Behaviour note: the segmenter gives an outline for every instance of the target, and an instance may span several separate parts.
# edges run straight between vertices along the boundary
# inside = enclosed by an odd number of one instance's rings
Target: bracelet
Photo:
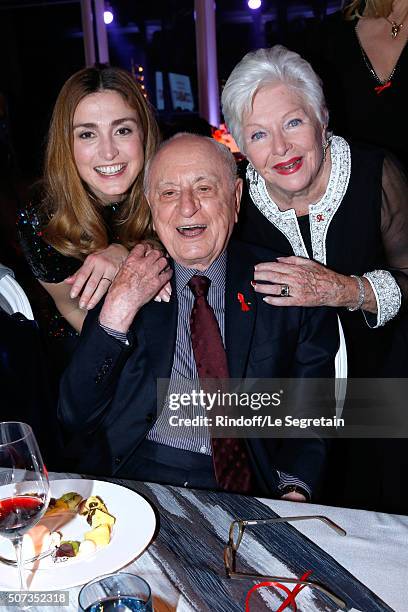
[[[356,306],[354,307],[348,307],[347,310],[351,312],[353,312],[361,309],[364,303],[365,299],[365,288],[363,279],[359,276],[354,275],[350,275],[351,278],[355,278],[357,280],[359,288],[359,293],[358,302]]]

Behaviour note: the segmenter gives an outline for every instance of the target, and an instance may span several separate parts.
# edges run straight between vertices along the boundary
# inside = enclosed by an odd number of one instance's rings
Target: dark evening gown
[[[408,292],[408,225],[408,188],[403,172],[377,148],[352,146],[348,183],[328,186],[325,214],[332,206],[329,192],[331,188],[334,205],[338,207],[324,235],[312,238],[308,215],[297,219],[298,225],[308,255],[340,273],[360,275],[373,270],[391,270],[401,289],[403,308]],[[408,466],[406,440],[384,440],[378,445],[372,440],[339,441],[329,473],[326,503],[408,513],[408,499],[402,486]],[[370,329],[361,311],[351,312],[340,308],[338,312],[345,334],[348,359],[348,377],[359,378],[389,376],[399,376],[408,358],[406,347],[400,347],[397,355],[394,341],[402,324],[400,314],[380,328]],[[245,190],[238,224],[235,232],[238,239],[278,250],[284,256],[293,255],[296,237],[290,241],[253,202],[249,191]],[[375,326],[376,316],[365,313],[370,324]],[[340,163],[341,169],[347,165],[344,159]],[[343,189],[343,196],[338,196],[339,190]],[[319,226],[315,223],[313,231]]]
[[[34,276],[39,280],[49,283],[59,283],[77,271],[84,262],[79,259],[63,255],[50,245],[46,243],[42,236],[42,230],[49,221],[40,204],[31,202],[26,208],[19,211],[18,218],[18,230],[21,246],[25,257]],[[53,372],[56,386],[58,386],[59,378],[69,361],[77,343],[78,334],[59,313],[52,299],[47,293],[44,304],[40,310],[40,326],[47,340],[50,368]],[[113,241],[113,233],[112,228],[114,224],[115,214],[120,205],[114,203],[103,208],[102,213],[109,239]]]
[[[70,467],[65,464],[60,451],[62,442],[61,433],[57,422],[56,413],[60,377],[68,364],[76,347],[79,335],[59,313],[52,299],[40,286],[41,298],[36,300],[41,304],[37,307],[38,321],[45,347],[45,358],[49,387],[49,416],[45,418],[42,406],[36,419],[41,421],[41,433],[42,447],[47,449],[47,464],[50,469],[65,471]],[[49,219],[39,203],[30,203],[26,208],[19,211],[18,216],[18,232],[23,253],[35,278],[50,283],[59,283],[77,271],[83,263],[81,260],[63,255],[46,243],[42,236],[42,231]],[[121,204],[115,203],[102,208],[102,215],[107,231],[108,239],[113,242],[115,214]]]
[[[355,29],[356,20],[346,21],[340,12],[328,17],[301,52],[309,61],[322,79],[330,115],[330,124],[335,133],[351,139],[383,147],[394,154],[408,171],[408,126],[405,120],[408,104],[408,42],[404,47],[395,67],[395,71],[390,80],[390,85],[379,91],[379,83],[371,71],[372,66],[362,49]]]

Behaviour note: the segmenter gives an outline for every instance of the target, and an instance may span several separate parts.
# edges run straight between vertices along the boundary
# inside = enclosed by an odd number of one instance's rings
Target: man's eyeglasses
[[[249,520],[233,520],[230,526],[228,543],[224,550],[224,562],[226,573],[228,578],[239,579],[250,579],[301,585],[308,586],[318,590],[328,596],[341,609],[345,609],[346,605],[344,601],[324,586],[316,582],[294,578],[289,578],[241,572],[236,572],[236,554],[243,538],[244,532],[246,527],[285,522],[290,522],[314,519],[318,519],[326,524],[340,535],[345,536],[347,532],[327,517],[320,515],[310,515],[312,516],[278,517],[269,519]]]

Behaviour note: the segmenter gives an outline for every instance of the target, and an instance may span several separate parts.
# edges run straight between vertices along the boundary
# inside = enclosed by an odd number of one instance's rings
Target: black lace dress
[[[346,340],[349,378],[408,377],[408,346],[405,334],[407,327],[405,313],[408,295],[408,185],[403,171],[381,150],[370,147],[351,147],[341,138],[334,137],[331,148],[333,165],[330,180],[325,194],[320,202],[309,207],[310,214],[297,218],[293,210],[281,212],[268,196],[263,179],[248,167],[246,172],[249,188],[245,190],[236,234],[239,239],[274,249],[284,256],[296,255],[313,258],[339,273],[361,275],[375,271],[370,283],[375,293],[381,312],[378,316],[339,309],[338,313],[342,323]],[[332,485],[338,495],[327,499],[328,503],[408,513],[408,500],[403,483],[408,467],[407,441],[389,439],[375,444],[371,441],[352,440],[350,453],[342,448],[336,473],[332,475]]]

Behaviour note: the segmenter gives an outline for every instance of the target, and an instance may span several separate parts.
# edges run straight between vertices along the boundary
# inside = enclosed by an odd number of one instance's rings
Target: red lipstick
[[[298,171],[302,167],[303,163],[303,157],[294,157],[286,161],[278,164],[272,167],[280,174],[285,175],[293,174]]]

